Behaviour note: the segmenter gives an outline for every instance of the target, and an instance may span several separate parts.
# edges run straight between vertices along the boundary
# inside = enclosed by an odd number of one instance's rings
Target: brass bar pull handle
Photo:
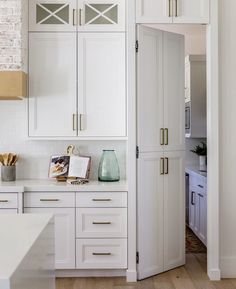
[[[168,12],[169,10],[168,17],[171,17],[171,1],[173,0],[169,0],[169,7]]]
[[[82,26],[83,22],[82,20],[83,14],[82,13],[82,9],[79,9],[79,26]]]
[[[109,225],[113,223],[109,222],[95,222],[95,221],[91,223],[94,225]]]
[[[75,9],[73,9],[73,26],[77,26],[77,10]]]
[[[165,128],[164,131],[164,144],[167,145],[169,144],[169,133],[168,128]]]
[[[165,169],[165,173],[166,175],[169,174],[169,158],[166,157],[165,160],[165,166],[164,164]]]
[[[41,202],[57,202],[61,200],[58,199],[40,199]]]
[[[77,131],[77,114],[73,114],[73,131]]]
[[[191,193],[191,205],[195,205],[194,200],[194,196],[195,192],[193,190]]]
[[[161,128],[160,131],[160,144],[162,147],[165,143],[164,142],[164,128]]]
[[[95,253],[94,251],[93,255],[96,256],[109,256],[112,254],[110,253]]]
[[[178,0],[175,0],[175,17],[178,17]]]
[[[80,125],[79,126],[79,130],[82,131],[84,130],[84,115],[82,114],[79,115],[80,121],[79,119]]]
[[[161,158],[160,161],[160,174],[163,175],[164,175],[164,158]]]
[[[8,203],[10,201],[6,200],[0,200],[0,203]]]
[[[98,202],[108,202],[112,200],[110,199],[94,199],[91,201]]]
[[[162,127],[160,130],[160,145],[164,145],[164,130]]]
[[[198,187],[203,188],[204,188],[202,185],[198,185]]]

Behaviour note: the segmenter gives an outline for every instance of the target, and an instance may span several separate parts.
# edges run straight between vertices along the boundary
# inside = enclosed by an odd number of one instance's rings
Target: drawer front
[[[127,209],[123,208],[77,208],[76,211],[76,234],[77,238],[123,238],[127,237]]]
[[[0,209],[0,215],[3,214],[17,214],[18,212],[18,210],[16,209]]]
[[[127,269],[127,239],[76,239],[76,268],[79,269]]]
[[[56,192],[46,192],[38,193],[30,192],[24,194],[24,207],[27,208],[38,208],[45,207],[43,208],[71,207],[75,207],[75,193],[70,193],[64,192],[66,193]]]
[[[0,193],[0,209],[17,209],[18,207],[18,194],[16,193]]]
[[[200,190],[204,193],[208,192],[207,191],[207,183],[205,179],[204,181],[204,178],[199,177],[195,177],[191,176],[190,179],[190,186],[193,187],[194,187]]]
[[[99,208],[100,207],[118,207],[116,208],[123,207],[127,207],[127,192],[99,192],[90,192],[88,193],[77,193],[76,196],[76,207],[82,207],[80,208],[87,207],[91,208],[95,207]]]

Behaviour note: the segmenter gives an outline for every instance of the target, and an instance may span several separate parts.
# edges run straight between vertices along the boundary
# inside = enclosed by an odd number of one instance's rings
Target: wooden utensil
[[[14,155],[13,161],[12,162],[13,167],[19,159],[19,155]]]
[[[4,164],[4,162],[2,154],[0,154],[0,162],[3,166]]]
[[[14,158],[14,154],[10,153],[9,152],[8,159],[8,166],[12,166],[13,158]]]
[[[7,166],[8,160],[8,155],[9,154],[5,153],[1,156],[3,156],[3,162],[4,166]]]

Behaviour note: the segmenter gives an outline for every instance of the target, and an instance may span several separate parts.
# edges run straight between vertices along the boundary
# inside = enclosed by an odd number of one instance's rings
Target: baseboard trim
[[[59,278],[70,278],[89,277],[125,277],[126,275],[126,270],[119,270],[113,269],[115,270],[110,269],[106,270],[104,269],[98,270],[92,269],[84,270],[81,269],[77,270],[56,270],[56,277]]]
[[[221,277],[224,278],[236,278],[236,256],[232,256],[234,257],[224,257],[220,259]]]
[[[135,270],[127,270],[126,274],[127,278],[127,282],[137,282],[137,271]]]
[[[220,281],[221,279],[221,271],[218,269],[212,269],[208,271],[208,276],[211,281]]]

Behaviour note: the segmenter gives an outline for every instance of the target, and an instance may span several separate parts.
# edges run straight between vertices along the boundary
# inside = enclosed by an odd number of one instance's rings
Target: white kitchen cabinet
[[[128,222],[127,211],[127,192],[90,192],[86,193],[76,193],[76,269],[123,269],[127,268],[127,226]]]
[[[138,162],[138,239],[139,265],[139,280],[171,269],[175,267],[183,265],[185,261],[184,242],[184,218],[184,160],[185,156],[184,152],[168,152],[164,153],[159,152],[155,153],[141,153]]]
[[[126,3],[125,0],[67,0],[63,1],[57,0],[29,0],[29,32],[59,32],[68,31],[72,32],[81,31],[125,31],[125,7]]]
[[[206,55],[188,55],[185,59],[185,98],[186,108],[190,111],[188,117],[186,114],[186,122],[185,137],[190,138],[206,138],[207,134],[207,78],[206,74],[207,70],[206,65]]]
[[[100,31],[98,32],[105,31],[125,31],[125,20],[126,16],[125,11],[126,0],[78,0],[78,31]]]
[[[29,38],[29,137],[69,137],[77,135],[75,118],[77,110],[76,91],[76,34],[72,33],[30,33]]]
[[[55,137],[101,138],[118,137],[126,137],[126,67],[125,44],[125,33],[78,33],[78,51],[77,48],[77,35],[71,32],[63,33],[30,33],[29,38],[29,136],[46,138]]]
[[[126,136],[126,80],[125,33],[82,33],[78,35],[78,93],[78,137],[119,137]]]
[[[76,16],[77,0],[39,0],[41,1],[35,0],[29,0],[29,32],[36,31],[41,31],[39,32],[46,31],[50,32],[57,31],[55,32],[72,31],[76,31]]]
[[[209,6],[210,0],[136,0],[136,22],[139,23],[199,23],[203,24],[205,23],[209,23]]]
[[[139,47],[137,56],[138,70],[137,76],[138,82],[137,92],[138,98],[138,116],[137,120],[138,124],[138,144],[140,152],[185,150],[184,111],[184,38],[180,35],[161,31],[156,29],[140,26],[138,35]]]
[[[55,229],[55,269],[75,269],[75,208],[25,208],[23,213],[42,214],[46,213],[54,215]]]
[[[207,182],[203,181],[201,177],[194,176],[190,176],[190,184],[189,195],[190,193],[189,202],[189,216],[190,214],[189,226],[198,238],[206,245],[207,245],[207,202],[206,183]]]

